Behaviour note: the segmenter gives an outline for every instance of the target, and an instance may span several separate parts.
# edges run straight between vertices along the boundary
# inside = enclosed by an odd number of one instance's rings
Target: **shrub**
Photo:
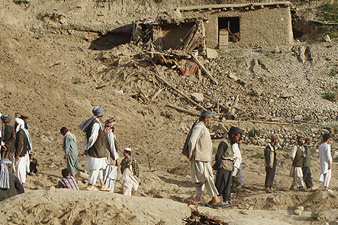
[[[264,154],[260,152],[258,153],[256,153],[256,154],[251,157],[253,158],[260,159],[264,159]]]
[[[324,94],[323,98],[328,100],[334,102],[336,97],[336,93],[332,92],[328,92],[324,93]]]
[[[312,119],[311,115],[306,115],[304,118],[305,121],[311,121]]]
[[[85,83],[79,78],[73,78],[72,81],[73,84],[78,84]]]

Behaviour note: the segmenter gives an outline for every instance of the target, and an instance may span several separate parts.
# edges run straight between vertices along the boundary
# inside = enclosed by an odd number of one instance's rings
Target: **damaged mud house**
[[[218,56],[218,52],[214,49],[224,50],[234,48],[244,48],[271,47],[292,44],[293,40],[292,24],[290,2],[268,2],[264,3],[232,4],[220,4],[180,7],[176,9],[176,14],[175,18],[171,17],[167,15],[158,17],[155,21],[149,20],[138,21],[131,24],[120,27],[112,31],[98,39],[96,43],[108,43],[108,46],[97,46],[94,40],[91,47],[95,49],[108,49],[117,45],[131,42],[136,44],[140,44],[145,47],[155,63],[170,67],[171,69],[177,68],[181,74],[186,75],[194,74],[201,71],[209,77],[214,83],[218,83],[202,64],[195,56],[199,52],[205,55],[209,58],[214,58]],[[190,53],[197,52],[191,56]]]
[[[155,21],[139,21],[127,26],[111,31],[117,41],[116,45],[129,42],[130,41],[147,43],[151,42],[158,50],[182,50],[190,52],[200,46],[215,49],[240,48],[271,47],[281,45],[287,45],[293,43],[292,23],[291,21],[290,2],[269,2],[267,3],[233,4],[221,4],[181,7],[177,8],[177,12],[181,17],[181,19],[167,19],[159,18]],[[118,40],[118,36],[123,39]]]

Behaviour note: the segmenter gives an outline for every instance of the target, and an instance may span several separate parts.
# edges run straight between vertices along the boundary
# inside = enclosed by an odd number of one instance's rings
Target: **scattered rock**
[[[325,43],[326,42],[330,42],[331,44],[331,39],[329,35],[326,35],[324,38]]]
[[[298,120],[298,121],[303,119],[303,116],[301,115],[297,115],[293,118],[296,120]]]
[[[202,93],[192,93],[191,95],[192,99],[196,101],[196,102],[200,102],[199,103],[204,101],[204,97]]]
[[[294,210],[294,214],[299,216],[303,213],[304,209],[304,207],[303,206],[299,206]]]
[[[206,54],[207,58],[212,59],[219,57],[218,56],[218,52],[215,50],[214,49],[206,48]]]

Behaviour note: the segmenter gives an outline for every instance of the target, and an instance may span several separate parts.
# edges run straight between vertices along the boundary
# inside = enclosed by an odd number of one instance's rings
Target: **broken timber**
[[[174,105],[168,103],[166,106],[167,107],[172,108],[180,112],[188,113],[189,114],[195,116],[200,116],[200,114],[195,112],[192,112],[186,109],[178,107]]]
[[[155,71],[155,77],[160,81],[172,89],[185,98],[194,105],[200,108],[201,109],[206,111],[206,108],[205,108],[201,105],[196,102],[190,98],[182,92],[171,85],[166,81],[162,78],[161,79],[160,74],[155,64],[153,63]]]
[[[197,58],[196,56],[192,55],[193,60],[198,64],[203,72],[217,85],[218,83],[217,81],[211,74],[203,65]]]

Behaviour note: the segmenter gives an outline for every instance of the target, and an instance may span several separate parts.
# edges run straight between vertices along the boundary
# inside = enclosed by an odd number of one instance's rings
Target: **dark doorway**
[[[229,34],[229,42],[238,42],[240,39],[240,18],[238,17],[219,17],[218,20],[218,30],[224,29],[228,30]]]

